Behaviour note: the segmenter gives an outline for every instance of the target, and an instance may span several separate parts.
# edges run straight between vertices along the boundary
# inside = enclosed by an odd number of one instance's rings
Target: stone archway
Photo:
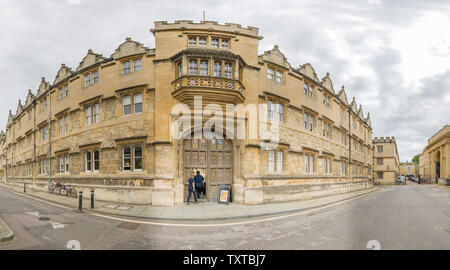
[[[441,163],[440,161],[441,155],[440,151],[437,151],[435,155],[435,166],[436,170],[435,171],[435,175],[433,175],[437,178],[440,178],[441,176]]]
[[[219,195],[220,185],[225,184],[232,186],[233,180],[233,148],[232,141],[227,139],[208,139],[204,138],[198,139],[183,139],[183,157],[184,179],[188,179],[193,171],[200,171],[205,178],[206,184],[206,193],[208,201],[217,201]],[[187,184],[185,184],[185,199],[187,199]]]

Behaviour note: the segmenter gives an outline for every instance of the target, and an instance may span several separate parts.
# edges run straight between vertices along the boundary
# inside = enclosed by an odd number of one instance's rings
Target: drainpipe
[[[49,91],[48,97],[49,95],[49,112],[48,117],[49,125],[48,123],[49,129],[49,134],[48,132],[49,138],[49,149],[48,160],[49,164],[48,168],[49,178],[49,185],[51,185],[51,92],[49,88],[48,93]]]
[[[33,165],[32,171],[33,181],[33,183],[36,178],[37,170],[37,166],[36,147],[36,103],[37,105],[36,96],[35,99],[33,101],[33,161],[32,165]]]
[[[349,171],[348,176],[350,179],[350,184],[352,181],[351,176],[350,176],[352,172],[351,163],[351,108],[349,104],[348,106],[348,118],[349,136],[349,169],[348,167]]]

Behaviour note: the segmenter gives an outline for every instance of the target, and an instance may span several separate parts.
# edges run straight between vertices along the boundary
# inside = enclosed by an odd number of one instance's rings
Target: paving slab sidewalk
[[[13,231],[9,228],[9,227],[0,216],[0,242],[8,241],[12,239],[14,235]]]
[[[143,219],[180,220],[192,221],[205,220],[216,220],[246,218],[287,213],[310,209],[342,201],[371,193],[380,189],[373,186],[373,188],[311,199],[289,202],[265,204],[263,205],[244,205],[235,203],[231,203],[227,205],[214,202],[200,202],[196,204],[191,203],[190,205],[183,204],[169,207],[165,206],[139,205],[117,203],[95,200],[95,209],[90,209],[90,199],[83,197],[83,210],[101,214],[105,214]],[[6,188],[16,192],[72,208],[78,209],[79,199],[45,192],[33,190],[28,188],[25,194],[23,188],[3,183],[0,183],[0,187]]]

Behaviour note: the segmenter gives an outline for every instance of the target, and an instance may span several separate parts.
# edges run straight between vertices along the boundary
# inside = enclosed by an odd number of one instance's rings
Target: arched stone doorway
[[[440,152],[439,150],[436,154],[435,163],[436,167],[435,176],[436,178],[440,178],[441,176],[441,169],[440,156]]]
[[[218,201],[220,185],[225,184],[232,186],[233,180],[233,146],[231,140],[223,139],[210,139],[203,138],[201,139],[183,139],[183,155],[184,179],[188,179],[191,175],[192,171],[200,171],[203,176],[204,176],[206,184],[206,193],[208,201]],[[187,200],[187,182],[185,185],[184,199]]]

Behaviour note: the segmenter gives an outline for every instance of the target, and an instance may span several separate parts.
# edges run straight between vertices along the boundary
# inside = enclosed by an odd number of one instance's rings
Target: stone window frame
[[[227,50],[231,48],[231,37],[219,36],[215,35],[195,34],[188,34],[187,36],[186,43],[187,47],[194,47],[207,48],[207,47],[215,49],[223,49]],[[204,45],[200,45],[200,39],[205,39],[205,41]],[[213,45],[215,42],[213,44],[213,40],[217,40],[217,46]]]
[[[94,147],[96,148],[87,149],[83,151],[85,153],[83,154],[84,160],[84,172],[87,173],[99,173],[100,169],[100,151],[98,147]],[[96,160],[95,155],[96,151],[98,154],[98,160]],[[89,164],[88,161],[88,157],[87,159],[88,153],[90,157],[89,160]],[[96,167],[96,161],[98,161],[98,167]],[[90,166],[90,170],[88,170],[88,163]]]
[[[331,121],[324,118],[322,120],[322,136],[326,138],[331,140],[332,138],[332,129],[334,126],[334,125]]]
[[[234,78],[235,68],[235,62],[228,59],[214,58],[212,60],[213,74],[212,74],[214,77],[232,79],[236,79]],[[226,75],[225,70],[226,65],[231,65],[231,77],[225,76]],[[217,76],[215,66],[216,68],[216,63],[220,63],[220,69],[221,73],[220,76]]]
[[[324,91],[323,92],[323,105],[328,108],[331,108],[331,104],[330,99],[331,101],[331,96]]]
[[[132,91],[127,91],[127,93],[123,93],[121,98],[122,100],[122,116],[129,116],[137,114],[141,114],[143,113],[144,103],[144,90],[140,89],[136,89]],[[140,94],[141,96],[141,101],[140,103],[136,103],[135,101],[135,97]],[[141,104],[141,110],[140,112],[136,112],[135,105],[137,104]],[[125,105],[124,102],[126,97],[130,97],[130,104]],[[130,106],[130,112],[129,114],[125,114],[125,106]]]
[[[377,165],[384,165],[383,162],[384,159],[379,157],[377,159]]]
[[[44,158],[39,159],[39,166],[40,164],[39,170],[40,168],[39,173],[41,175],[48,175],[49,167],[48,157]]]
[[[33,162],[29,161],[27,164],[27,176],[33,176]]]
[[[270,121],[274,121],[276,118],[280,124],[281,122],[282,124],[284,117],[284,112],[283,103],[278,103],[272,99],[268,99],[267,104],[267,120]]]
[[[176,78],[179,78],[183,76],[183,71],[182,67],[183,65],[182,60],[178,60],[175,64]]]
[[[69,162],[69,154],[67,153],[62,154],[58,155],[58,171],[60,175],[65,175],[70,174],[69,167],[70,169]]]
[[[100,122],[100,100],[97,100],[95,101],[85,105],[83,109],[84,115],[86,122],[85,120],[86,127],[91,126]],[[96,110],[95,112],[95,108],[98,108],[97,112]],[[90,122],[89,120],[90,118]]]
[[[378,146],[377,147],[377,152],[379,153],[383,153],[383,147],[384,146],[380,145]],[[381,148],[381,152],[380,150]]]
[[[340,175],[343,176],[347,176],[348,173],[347,162],[346,160],[341,160],[340,163],[341,163],[340,166],[341,164],[340,168],[341,166],[340,171]]]
[[[277,66],[276,66],[273,64],[267,64],[267,76],[266,76],[268,80],[274,81],[281,84],[284,84],[284,73],[286,70]],[[269,69],[273,71],[273,73],[269,73]],[[277,76],[280,74],[282,76]],[[270,77],[268,76],[271,75]]]
[[[59,130],[59,135],[65,134],[69,132],[69,113],[65,113],[63,114],[58,116]]]
[[[285,167],[285,163],[286,149],[284,149],[280,147],[277,147],[279,148],[268,150],[267,151],[267,172],[270,174],[278,173],[283,173],[284,167]],[[279,166],[279,157],[281,157],[281,166]],[[272,158],[269,157],[272,156]]]
[[[322,171],[324,175],[332,175],[333,173],[333,156],[329,154],[323,154],[322,160],[323,162]]]
[[[318,115],[317,113],[307,110],[303,110],[303,126],[306,131],[314,133],[314,129],[316,126],[315,122],[319,120],[317,120]],[[306,127],[305,125],[306,123]],[[306,120],[308,121],[305,121]]]
[[[303,161],[303,172],[306,174],[310,175],[314,175],[317,171],[317,154],[315,151],[311,151],[307,150],[305,152],[304,150]]]
[[[143,142],[141,143],[125,144],[121,145],[121,154],[122,166],[121,171],[126,173],[137,172],[141,172],[145,170],[144,161],[145,156],[144,153],[144,144]],[[141,157],[139,157],[141,160],[141,164],[142,168],[140,169],[136,169],[136,148],[137,148],[140,147],[141,149]],[[130,165],[126,167],[131,169],[125,171],[125,149],[127,149],[127,147],[130,151],[130,155],[129,157],[130,161]]]
[[[121,64],[121,75],[128,75],[133,73],[138,72],[143,70],[143,54],[138,54],[140,55],[129,56],[131,57],[125,57],[119,60],[119,61]],[[138,61],[140,61],[140,65],[138,65],[134,64]],[[136,70],[136,67],[138,67],[140,68]]]
[[[382,172],[377,172],[377,179],[383,179],[384,173]]]
[[[84,77],[84,88],[97,84],[99,81],[99,68],[93,68],[88,71],[82,73],[84,74],[82,74]],[[93,75],[97,74],[96,75],[96,76]]]

